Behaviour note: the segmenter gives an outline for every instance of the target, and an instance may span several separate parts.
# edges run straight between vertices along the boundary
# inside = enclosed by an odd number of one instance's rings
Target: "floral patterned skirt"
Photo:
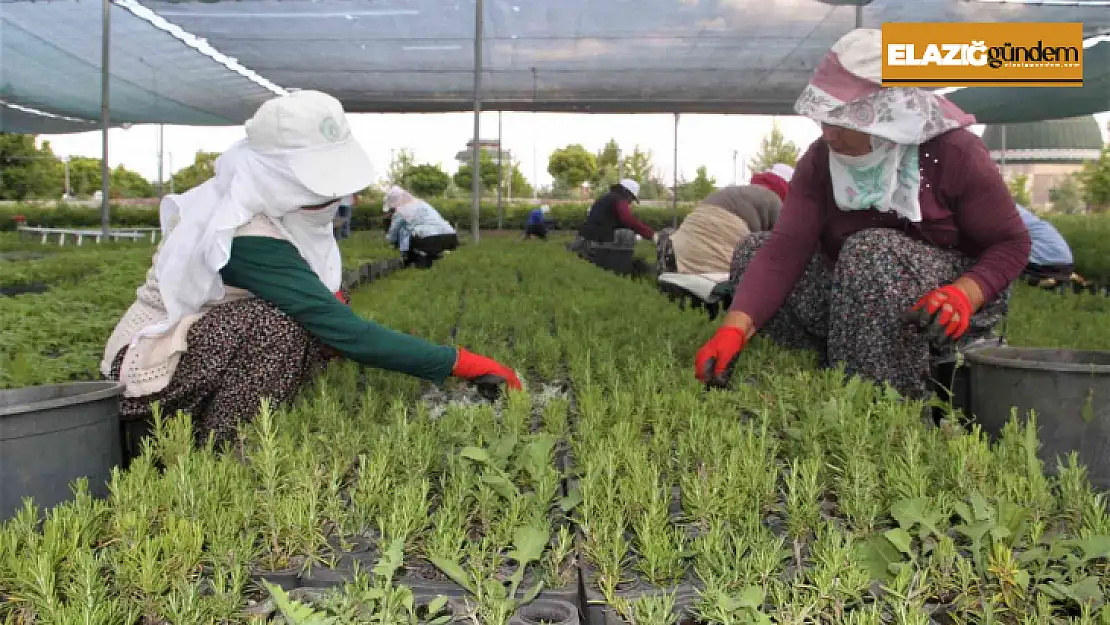
[[[188,349],[182,356],[170,382],[162,391],[146,397],[121,399],[120,412],[122,421],[145,422],[152,417],[151,403],[157,401],[166,416],[182,411],[191,415],[199,443],[212,434],[219,445],[234,442],[240,425],[252,420],[259,410],[261,400],[266,397],[276,405],[292,401],[298,391],[328,360],[329,352],[298,323],[264,300],[253,298],[227,303],[213,308],[191,327],[187,335]],[[114,360],[111,377],[117,380],[126,348]]]
[[[759,332],[784,347],[815,350],[826,365],[844,364],[846,372],[889,384],[905,396],[919,399],[927,396],[930,363],[950,357],[954,348],[931,344],[922,333],[901,323],[901,314],[931,290],[952,281],[967,271],[975,261],[952,250],[940,249],[890,229],[870,229],[856,233],[846,240],[835,264],[818,251],[782,307]],[[1009,288],[972,317],[968,331],[958,344],[963,345],[987,338],[1008,311]],[[753,233],[738,245],[731,264],[730,281],[735,286],[760,247],[771,237],[769,232]]]

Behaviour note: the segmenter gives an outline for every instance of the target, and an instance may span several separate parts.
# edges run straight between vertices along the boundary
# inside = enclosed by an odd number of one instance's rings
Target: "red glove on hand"
[[[471,381],[475,381],[485,376],[492,376],[501,380],[510,388],[516,390],[522,390],[522,385],[515,372],[511,369],[489,358],[475,354],[463,348],[459,348],[456,363],[452,372],[453,376]]]
[[[695,362],[695,374],[697,379],[704,383],[722,387],[727,386],[731,371],[740,353],[746,345],[747,337],[744,331],[740,328],[732,326],[721,326],[710,340],[697,351]]]
[[[335,292],[334,294],[337,299],[342,303],[349,306],[350,302],[349,296],[345,288]]]
[[[934,334],[945,336],[952,340],[960,338],[967,330],[973,313],[969,297],[962,289],[950,284],[931,291],[918,301],[911,310],[908,319],[920,328],[931,326]]]

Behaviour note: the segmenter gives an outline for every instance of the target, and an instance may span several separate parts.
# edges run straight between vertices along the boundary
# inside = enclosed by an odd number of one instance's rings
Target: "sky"
[[[548,155],[555,149],[578,142],[594,153],[613,137],[627,154],[636,146],[653,154],[654,163],[668,184],[674,170],[674,119],[672,115],[608,115],[531,113],[503,113],[501,129],[505,149],[511,151],[525,177],[543,187],[552,183],[546,169]],[[777,121],[787,140],[795,142],[802,151],[819,135],[819,127],[810,119],[794,116],[680,115],[678,126],[678,169],[680,177],[693,180],[697,168],[704,164],[718,185],[745,182],[750,175],[744,164],[758,151],[760,143]],[[451,174],[458,168],[454,157],[473,135],[473,115],[469,113],[446,114],[349,114],[353,133],[368,152],[379,178],[384,178],[394,151],[406,148],[413,152],[417,163],[438,164]],[[166,125],[164,131],[166,157],[164,175],[189,165],[198,150],[220,152],[245,136],[241,127],[195,127]],[[113,167],[121,164],[153,180],[157,179],[158,125],[111,130],[109,134],[109,164]],[[42,136],[59,156],[101,156],[101,135],[98,131],[81,134]],[[482,113],[480,134],[485,140],[498,137],[498,113]],[[1105,135],[1110,113],[1097,115]]]

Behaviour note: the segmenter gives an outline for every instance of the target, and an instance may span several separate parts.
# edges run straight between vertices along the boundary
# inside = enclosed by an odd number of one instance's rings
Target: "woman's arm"
[[[944,159],[944,176],[952,175],[952,184],[942,186],[952,197],[954,215],[961,239],[968,239],[982,251],[976,263],[955,283],[970,296],[974,310],[993,299],[1020,275],[1028,262],[1031,246],[1029,233],[1017,210],[1012,197],[997,167],[990,158],[988,151],[978,138],[969,132],[964,136],[952,137],[943,155],[937,155]]]
[[[389,228],[386,235],[387,240],[392,243],[396,244],[398,241],[403,220],[396,212],[391,219]]]
[[[239,237],[234,239],[229,262],[220,272],[225,284],[244,289],[269,302],[294,319],[325,345],[366,366],[404,373],[439,384],[451,374],[457,358],[456,350],[389,329],[359,317],[332,294],[289,242],[265,237]]]
[[[616,207],[618,219],[624,227],[634,231],[646,240],[653,240],[655,233],[651,228],[635,217],[628,202],[623,200],[618,200]]]
[[[767,242],[759,249],[741,277],[728,315],[723,324],[742,328],[749,337],[772,317],[784,303],[818,247],[823,224],[824,207],[827,201],[828,183],[827,161],[819,157],[819,151],[828,149],[819,141],[813,144],[798,163],[785,204]]]

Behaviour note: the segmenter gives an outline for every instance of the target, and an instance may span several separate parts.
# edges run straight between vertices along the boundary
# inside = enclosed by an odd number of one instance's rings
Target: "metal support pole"
[[[480,129],[481,95],[482,52],[483,0],[476,0],[474,54],[474,131],[472,155],[472,236],[475,243],[479,242],[480,222],[481,179],[480,170]]]
[[[537,82],[536,67],[531,68],[533,79],[533,116],[532,120],[533,124],[533,177],[532,181],[533,191],[533,199],[538,199],[538,166],[536,142],[536,104],[538,87]]]
[[[174,185],[175,185],[174,180],[173,168],[172,155],[172,151],[167,155],[168,159],[168,168],[170,176],[169,178],[170,194],[174,194],[175,190]]]
[[[855,8],[855,28],[863,28],[863,6],[858,4]]]
[[[110,171],[108,163],[110,116],[109,91],[110,75],[109,71],[110,51],[110,20],[111,0],[102,0],[102,62],[101,75],[102,87],[101,91],[102,135],[102,184],[101,223],[103,236],[107,239],[110,229]]]
[[[164,157],[164,124],[159,124],[158,149],[158,157],[157,161],[158,169],[158,193],[159,199],[165,195],[164,188],[164,171],[163,167]]]
[[[738,150],[734,150],[733,155],[733,186],[737,185],[738,181],[738,173],[737,164]]]
[[[679,112],[674,113],[674,151],[673,156],[674,166],[673,179],[672,218],[672,227],[677,229],[677,214],[678,192],[678,170],[679,166],[678,157],[678,130]]]
[[[1000,140],[1001,144],[1000,157],[1000,168],[1005,178],[1006,172],[1005,173],[1007,149],[1006,144],[1006,125],[1002,123],[1000,130]]]
[[[504,183],[503,170],[503,157],[504,153],[502,147],[502,111],[498,110],[498,193],[497,197],[498,213],[498,230],[501,230],[503,226],[503,217],[502,188]]]

